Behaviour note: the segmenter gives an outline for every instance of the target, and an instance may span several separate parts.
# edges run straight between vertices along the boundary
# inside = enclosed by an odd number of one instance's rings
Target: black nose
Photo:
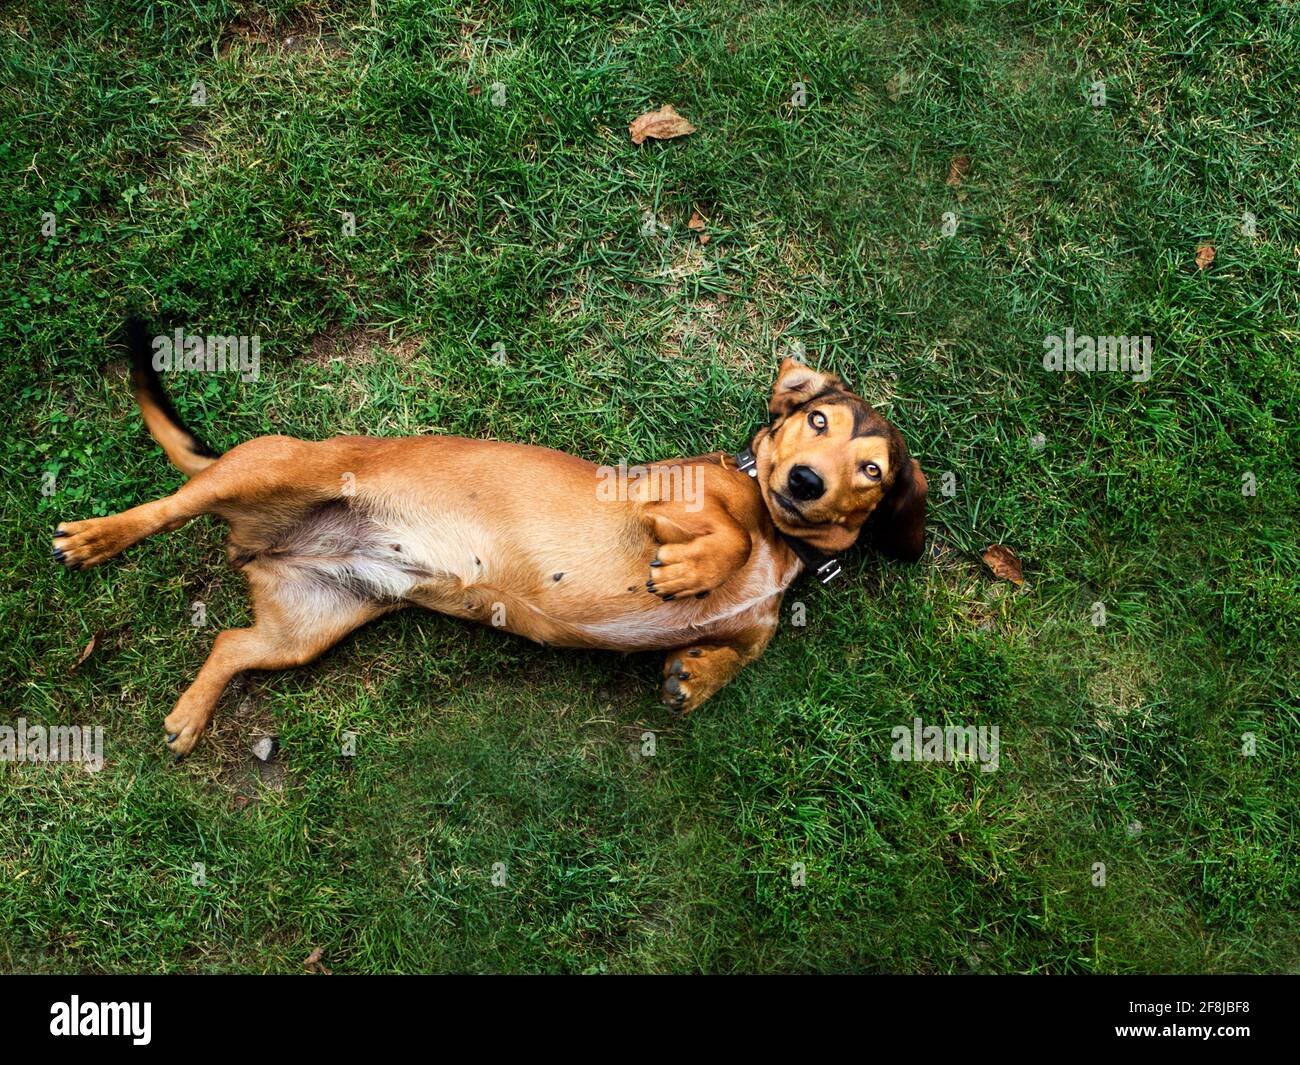
[[[792,468],[788,476],[788,484],[790,492],[795,498],[801,501],[810,501],[819,498],[825,491],[824,483],[818,474],[809,467],[799,465]]]

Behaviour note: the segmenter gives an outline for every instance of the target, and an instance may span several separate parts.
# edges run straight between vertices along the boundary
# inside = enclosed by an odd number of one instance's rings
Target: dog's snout
[[[822,496],[825,490],[825,486],[821,477],[811,468],[802,465],[798,465],[792,468],[788,476],[788,484],[790,492],[795,498],[801,501],[812,501]]]

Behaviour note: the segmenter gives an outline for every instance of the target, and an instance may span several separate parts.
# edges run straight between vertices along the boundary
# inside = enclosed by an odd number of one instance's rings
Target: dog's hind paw
[[[178,762],[191,753],[199,741],[211,718],[211,713],[185,705],[184,698],[164,721],[165,743],[169,752],[175,755]]]
[[[81,569],[97,565],[111,558],[134,541],[114,516],[73,522],[60,522],[52,537],[52,552],[55,560],[69,569]]]

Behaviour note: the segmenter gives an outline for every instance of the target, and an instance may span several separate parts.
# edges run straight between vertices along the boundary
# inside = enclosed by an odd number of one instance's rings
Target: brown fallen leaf
[[[946,181],[947,186],[960,186],[964,177],[968,173],[971,163],[970,156],[963,154],[954,155],[950,163],[950,169]]]
[[[322,963],[323,951],[321,948],[315,948],[304,962],[304,967],[321,974],[326,975],[332,975],[331,970]]]
[[[1197,247],[1195,262],[1198,270],[1203,270],[1214,261],[1216,253],[1215,245],[1209,244],[1204,244]]]
[[[71,670],[74,671],[82,665],[94,651],[97,641],[97,634],[92,636],[81,652],[76,662],[72,665]]]
[[[688,222],[688,228],[698,233],[700,245],[707,244],[711,238],[709,233],[707,232],[706,221],[696,209]]]
[[[1025,583],[1019,560],[1009,548],[1001,545],[990,545],[983,554],[983,559],[989,566],[996,576],[1010,581],[1017,586]]]
[[[657,110],[643,114],[629,124],[629,133],[633,143],[639,145],[648,138],[661,139],[671,139],[691,134],[696,131],[694,126],[676,111],[670,103]]]

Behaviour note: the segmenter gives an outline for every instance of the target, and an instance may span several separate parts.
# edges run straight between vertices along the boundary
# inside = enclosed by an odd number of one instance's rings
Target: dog
[[[54,559],[73,570],[99,565],[145,538],[210,513],[229,523],[228,557],[248,580],[256,620],[251,627],[220,631],[205,664],[164,722],[167,748],[180,759],[195,749],[228,682],[245,670],[279,670],[307,663],[365,623],[410,604],[493,625],[545,645],[624,651],[667,650],[660,697],[671,711],[686,714],[698,708],[762,653],[777,629],[782,595],[806,568],[827,581],[840,569],[835,557],[863,537],[888,557],[915,562],[924,545],[927,481],[900,434],[840,377],[789,358],[781,364],[768,401],[769,420],[737,457],[722,453],[647,464],[623,492],[601,494],[603,470],[582,458],[537,446],[439,436],[404,438],[338,437],[314,443],[285,436],[260,436],[217,456],[184,426],[160,383],[145,325],[134,319],[126,325],[134,394],[147,429],[189,481],[173,494],[112,516],[58,523],[53,540]],[[698,492],[672,491],[693,482]]]

